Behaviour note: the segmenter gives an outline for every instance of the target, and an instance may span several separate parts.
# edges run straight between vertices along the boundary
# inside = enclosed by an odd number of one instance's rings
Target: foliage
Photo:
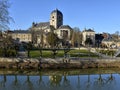
[[[16,57],[17,54],[15,49],[8,49],[7,48],[5,57]],[[3,57],[4,55],[4,49],[2,48],[0,48],[0,57]]]
[[[8,50],[7,51],[7,57],[15,57],[16,56],[16,52],[15,49],[10,49]]]
[[[30,51],[32,48],[32,43],[30,42],[26,43],[23,44],[25,49],[27,50],[27,56],[30,57]]]
[[[86,44],[88,46],[93,44],[92,40],[90,39],[92,38],[87,38],[85,42],[85,46]]]
[[[2,45],[4,45],[0,48],[3,50],[3,56],[7,57],[12,56],[16,56],[17,53],[16,52],[14,42],[11,36],[6,35],[3,39]],[[14,51],[15,49],[15,55],[14,53],[13,49]]]
[[[51,47],[52,48],[53,48],[57,47],[59,43],[59,39],[55,33],[53,32],[49,32],[47,36],[47,40],[48,42]]]
[[[3,56],[3,48],[0,48],[0,56]]]

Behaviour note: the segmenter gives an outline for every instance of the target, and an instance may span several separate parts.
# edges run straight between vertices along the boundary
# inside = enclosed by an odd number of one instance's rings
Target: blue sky
[[[115,33],[116,31],[120,31],[120,0],[10,0],[11,6],[9,9],[10,15],[14,19],[15,23],[11,22],[9,26],[11,30],[17,29],[21,29],[25,30],[29,28],[32,24],[33,20],[35,22],[44,22],[49,21],[50,15],[51,12],[56,8],[60,10],[63,14],[64,22],[63,20],[64,25],[69,25],[72,27],[79,27],[82,32],[84,28],[91,28],[95,30],[97,34],[98,33],[106,32],[111,33]]]

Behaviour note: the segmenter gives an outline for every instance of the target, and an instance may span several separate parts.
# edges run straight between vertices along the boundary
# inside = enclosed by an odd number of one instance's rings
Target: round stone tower
[[[58,29],[62,24],[63,26],[63,16],[62,12],[57,9],[55,11],[54,9],[51,13],[50,18],[50,25],[51,25],[56,29]]]

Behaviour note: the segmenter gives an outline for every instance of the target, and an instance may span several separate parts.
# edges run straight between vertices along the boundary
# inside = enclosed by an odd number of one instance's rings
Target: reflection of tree
[[[27,84],[27,86],[29,89],[27,90],[33,90],[33,85],[30,79],[29,75],[27,75],[27,81],[26,79],[25,84]]]
[[[115,79],[111,73],[110,76],[107,78],[106,83],[107,84],[111,84],[114,80],[115,82]]]
[[[100,73],[98,79],[94,82],[95,86],[99,86],[100,87],[105,85],[106,81],[106,79],[102,77],[102,75]]]
[[[78,75],[77,87],[78,90],[80,90],[80,76]]]
[[[88,78],[86,84],[86,88],[89,89],[91,83],[90,80],[90,75],[88,75]]]
[[[109,85],[112,84],[113,84],[115,80],[115,79],[111,73],[109,77],[104,77],[104,79],[100,73],[99,75],[99,79],[98,77],[97,81],[94,82],[95,86],[95,87],[99,88],[106,87],[112,88],[113,85]],[[108,85],[108,86],[107,87],[107,85]],[[110,87],[110,86],[111,86],[112,87]],[[109,90],[109,89],[108,88],[108,90]]]
[[[97,81],[98,81],[98,84],[104,85],[105,83],[105,79],[101,77],[103,76],[100,74],[99,73],[99,77]]]
[[[63,85],[66,87],[70,86],[70,82],[67,78],[67,76],[68,75],[64,74],[63,79]]]
[[[42,75],[40,75],[40,77],[38,81],[37,80],[38,85],[43,86],[45,86],[45,84],[42,78]]]
[[[6,75],[3,76],[3,81],[0,82],[0,85],[1,87],[5,87],[5,83],[7,82]]]
[[[17,85],[18,82],[17,75],[15,75],[14,85]]]
[[[18,80],[17,75],[14,76],[14,82],[13,80],[12,86],[16,86],[16,88],[20,88],[20,84]]]

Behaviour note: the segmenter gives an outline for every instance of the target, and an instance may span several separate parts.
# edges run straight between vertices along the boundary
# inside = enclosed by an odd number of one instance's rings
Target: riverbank
[[[62,58],[54,58],[56,59],[48,58],[41,58],[37,59],[31,58],[0,58],[0,70],[1,68],[10,69],[75,69],[73,68],[80,69],[95,68],[120,68],[120,59],[118,58],[107,59],[95,58],[72,58],[68,59]]]

